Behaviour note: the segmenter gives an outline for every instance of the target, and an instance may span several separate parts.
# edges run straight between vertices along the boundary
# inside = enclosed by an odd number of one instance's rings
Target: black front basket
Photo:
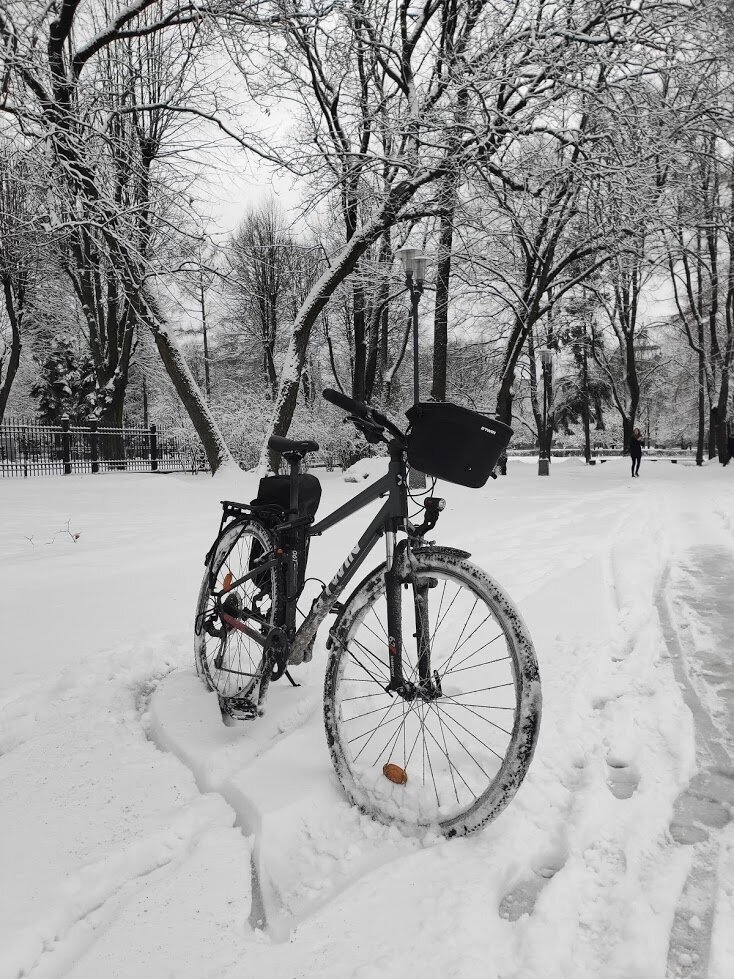
[[[483,486],[509,443],[513,432],[510,427],[490,417],[449,402],[416,403],[406,413],[410,423],[407,446],[408,460],[412,468],[432,476],[465,486],[476,488]]]

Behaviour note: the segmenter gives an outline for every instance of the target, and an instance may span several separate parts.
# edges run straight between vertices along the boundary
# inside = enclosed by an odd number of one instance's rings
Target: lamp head
[[[429,260],[429,256],[425,254],[417,255],[413,258],[414,273],[414,279],[418,285],[423,285],[425,280],[426,266]]]
[[[406,274],[414,274],[414,262],[415,258],[418,254],[418,249],[409,246],[405,246],[397,250],[395,254],[399,257],[403,265]]]

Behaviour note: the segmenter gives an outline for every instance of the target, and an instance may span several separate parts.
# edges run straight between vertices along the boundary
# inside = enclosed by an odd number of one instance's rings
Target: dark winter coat
[[[641,458],[644,441],[641,437],[637,437],[633,435],[630,438],[629,454],[634,459]]]

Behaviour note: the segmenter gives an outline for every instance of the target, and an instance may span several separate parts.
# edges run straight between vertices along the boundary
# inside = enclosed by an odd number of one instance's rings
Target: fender
[[[428,545],[412,549],[413,553],[418,554],[427,554],[439,552],[448,556],[464,559],[471,557],[471,553],[460,549],[441,545]]]
[[[206,568],[210,568],[210,564],[218,547],[220,542],[226,533],[234,526],[239,523],[244,527],[246,523],[250,521],[251,517],[242,515],[242,517],[236,517],[225,524],[225,518],[223,517],[218,534],[206,554],[204,560],[204,564]]]

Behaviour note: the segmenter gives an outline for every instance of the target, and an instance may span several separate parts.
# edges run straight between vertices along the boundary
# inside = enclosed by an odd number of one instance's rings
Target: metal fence
[[[157,430],[156,424],[146,428],[119,428],[99,427],[95,421],[85,426],[72,424],[65,417],[59,425],[44,425],[34,420],[14,419],[4,421],[0,427],[0,477],[4,477],[121,471],[155,472],[160,471],[199,471],[208,467],[200,444]]]

